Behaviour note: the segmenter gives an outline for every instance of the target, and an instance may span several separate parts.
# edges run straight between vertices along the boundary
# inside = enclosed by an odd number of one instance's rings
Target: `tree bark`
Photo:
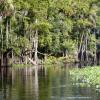
[[[85,39],[86,39],[85,42],[86,42],[85,45],[85,50],[86,60],[88,63],[88,59],[87,48],[87,43],[88,45],[87,41],[88,37],[88,33],[87,32]]]
[[[2,41],[1,39],[2,44],[1,49],[2,47],[1,54],[1,66],[3,66],[3,37],[2,28],[2,24],[1,27],[1,35]]]
[[[8,48],[8,39],[9,31],[9,27],[8,24],[9,26],[8,22],[8,18],[5,19],[7,19],[6,24],[6,48]]]
[[[38,63],[38,54],[37,56],[38,50],[38,29],[36,29],[35,36],[35,40],[34,44],[35,52],[34,58],[36,63]],[[36,18],[36,22],[37,24],[37,20]]]

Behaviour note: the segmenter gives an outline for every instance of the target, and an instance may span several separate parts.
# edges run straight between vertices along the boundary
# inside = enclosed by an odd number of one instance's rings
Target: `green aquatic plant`
[[[96,67],[90,67],[79,69],[74,69],[70,71],[70,75],[72,76],[72,80],[75,85],[84,86],[95,86],[96,88],[96,89],[100,90],[100,67],[98,66]]]

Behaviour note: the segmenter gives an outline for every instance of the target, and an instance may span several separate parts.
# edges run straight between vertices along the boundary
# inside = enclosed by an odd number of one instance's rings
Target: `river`
[[[27,68],[10,68],[6,69],[2,68],[0,70],[0,100],[100,100],[100,93],[99,93],[92,87],[81,87],[74,85],[71,79],[71,77],[69,73],[70,67],[61,67],[55,66],[57,67],[47,68],[40,68],[38,72],[35,73],[33,68],[31,67],[32,68],[25,67]]]

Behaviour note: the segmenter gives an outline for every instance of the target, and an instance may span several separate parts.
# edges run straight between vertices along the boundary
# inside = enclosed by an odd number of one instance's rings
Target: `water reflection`
[[[22,68],[18,69],[10,68],[9,69],[3,68],[0,69],[0,100],[100,100],[100,93],[96,93],[95,89],[91,87],[90,88],[84,87],[82,88],[77,86],[73,86],[71,80],[69,73],[69,67],[61,67],[47,68],[42,68],[38,70],[34,71],[34,68],[30,68],[26,67],[27,68]]]

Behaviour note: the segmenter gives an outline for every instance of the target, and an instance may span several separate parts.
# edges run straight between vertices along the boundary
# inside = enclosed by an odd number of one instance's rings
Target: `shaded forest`
[[[98,0],[0,0],[0,65],[6,66],[6,64],[11,63],[28,63],[28,58],[30,58],[35,61],[39,63],[39,59],[47,59],[47,57],[52,56],[59,58],[57,57],[63,57],[67,58],[71,57],[75,59],[75,61],[86,62],[91,62],[94,64],[100,64],[100,1]]]

